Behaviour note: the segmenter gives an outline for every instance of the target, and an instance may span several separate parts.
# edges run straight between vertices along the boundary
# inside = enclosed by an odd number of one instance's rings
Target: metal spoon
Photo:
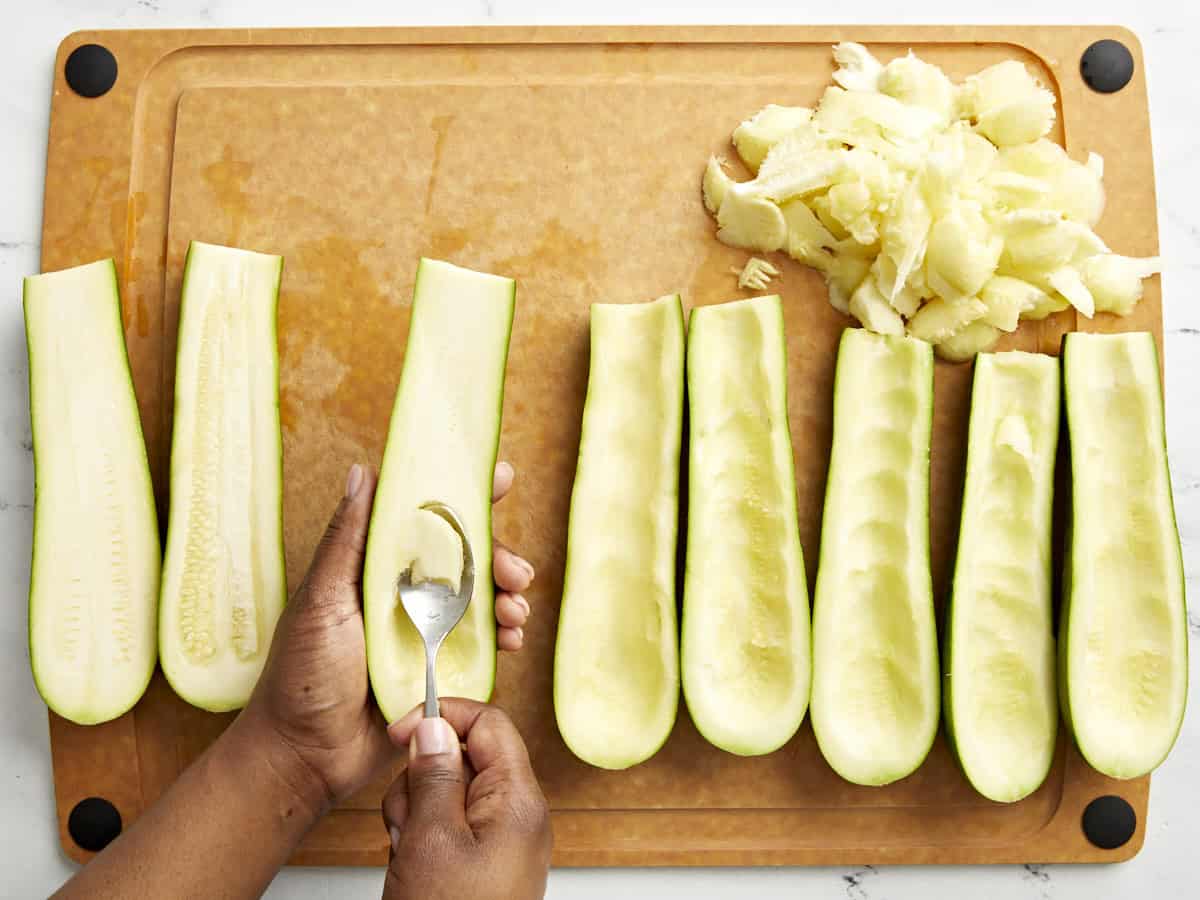
[[[426,657],[426,693],[424,712],[426,718],[440,717],[435,668],[437,654],[445,639],[465,614],[473,594],[475,571],[473,556],[466,530],[458,516],[450,507],[438,502],[431,502],[420,507],[438,515],[448,522],[461,539],[463,548],[463,569],[458,593],[453,592],[447,585],[431,582],[412,585],[411,567],[401,572],[397,579],[397,590],[402,606],[423,639]]]

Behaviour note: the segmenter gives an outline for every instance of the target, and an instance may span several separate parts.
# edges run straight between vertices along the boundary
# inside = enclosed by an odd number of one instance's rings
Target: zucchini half
[[[1170,752],[1182,725],[1188,685],[1188,651],[1183,564],[1170,483],[1157,349],[1151,333],[1110,334],[1071,333],[1063,339],[1063,379],[1072,472],[1072,506],[1059,641],[1059,686],[1064,717],[1084,758],[1097,770],[1114,778],[1134,778],[1154,770]]]
[[[762,755],[782,747],[799,728],[808,706],[811,677],[811,635],[806,575],[798,528],[794,468],[787,412],[787,362],[782,307],[778,295],[695,308],[690,319],[688,349],[689,435],[689,506],[682,639],[683,689],[690,713],[699,731],[715,746],[740,755]]]
[[[944,714],[951,746],[966,777],[981,795],[998,802],[1014,802],[1034,792],[1045,780],[1053,761],[1058,719],[1051,568],[1052,503],[1059,422],[1059,364],[1057,359],[1032,352],[980,353],[975,360],[962,514],[945,639]]]
[[[652,756],[666,742],[676,718],[680,688],[675,589],[679,477],[684,379],[684,327],[680,297],[666,296],[646,304],[594,304],[591,308],[591,356],[578,463],[570,507],[566,573],[556,641],[553,702],[559,731],[572,752],[585,762],[606,769],[625,769]]]
[[[170,473],[170,504],[159,619],[160,656],[164,673],[177,695],[191,704],[214,712],[244,707],[261,672],[286,595],[282,526],[282,450],[278,404],[278,365],[276,315],[283,257],[192,241],[185,262],[180,315]]]
[[[419,507],[437,500],[454,508],[467,530],[477,574],[470,606],[441,649],[437,661],[438,688],[442,694],[486,701],[492,694],[495,672],[494,586],[492,572],[491,492],[499,441],[506,361],[515,301],[515,283],[509,278],[476,272],[439,261],[422,259],[418,267],[409,333],[370,524],[363,577],[366,644],[371,685],[378,704],[389,721],[399,718],[424,698],[425,656],[421,639],[398,601],[396,578],[430,542],[426,532],[431,516]]]
[[[94,724],[114,719],[130,709],[144,693],[154,670],[157,653],[155,630],[161,560],[158,527],[146,452],[125,345],[116,270],[111,258],[66,270],[27,277],[24,282],[24,310],[29,356],[30,402],[35,468],[35,511],[29,598],[29,645],[34,681],[51,710],[78,724]]]
[[[939,717],[938,650],[932,596],[929,549],[929,458],[933,397],[932,346],[916,338],[877,335],[858,328],[843,331],[836,366],[833,439],[824,510],[813,625],[814,671],[812,701],[813,728],[823,756],[840,776],[855,784],[883,785],[907,776],[921,766],[935,739]]]

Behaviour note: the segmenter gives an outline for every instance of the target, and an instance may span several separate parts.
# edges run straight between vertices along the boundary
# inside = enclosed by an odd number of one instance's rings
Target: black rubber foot
[[[99,797],[91,797],[80,801],[71,811],[68,821],[68,832],[75,843],[84,850],[98,852],[103,849],[121,833],[122,823],[120,813],[110,801]]]
[[[1132,54],[1126,46],[1118,41],[1110,39],[1105,39],[1092,44],[1081,57],[1080,70],[1085,83],[1094,90],[1101,93],[1114,93],[1125,87],[1131,79],[1134,71],[1134,62]]]
[[[1108,850],[1115,849],[1124,845],[1132,838],[1136,829],[1137,821],[1135,812],[1129,803],[1122,798],[1114,795],[1107,795],[1096,798],[1087,805],[1082,817],[1082,829],[1089,842],[1100,848]]]
[[[105,47],[95,44],[85,44],[75,49],[67,58],[64,69],[65,78],[68,85],[78,95],[89,98],[96,98],[108,92],[117,80],[118,68],[115,56]]]

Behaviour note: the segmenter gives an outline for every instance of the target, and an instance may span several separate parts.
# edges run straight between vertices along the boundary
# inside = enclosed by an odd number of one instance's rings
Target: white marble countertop
[[[540,4],[533,0],[447,0],[419,5],[367,0],[4,0],[0,20],[6,40],[0,63],[0,292],[0,501],[0,580],[10,585],[0,620],[0,707],[8,712],[0,737],[0,841],[8,864],[0,894],[7,897],[45,896],[75,870],[57,844],[46,714],[29,674],[25,611],[32,511],[32,466],[27,394],[27,364],[19,296],[21,276],[38,270],[43,177],[53,59],[60,38],[81,28],[455,24],[839,22],[888,23],[1012,22],[1058,24],[1123,24],[1135,29],[1143,43],[1150,91],[1164,274],[1168,425],[1174,487],[1189,590],[1200,585],[1200,407],[1190,400],[1200,377],[1200,215],[1200,96],[1193,64],[1200,41],[1200,7],[1175,0],[1120,3],[1113,0],[1009,0],[1002,19],[975,13],[957,0],[901,3],[865,0],[854,6],[802,4],[789,0],[618,1]],[[1175,751],[1154,777],[1145,847],[1132,862],[1116,866],[1067,866],[734,870],[564,870],[552,872],[548,896],[560,900],[623,896],[713,900],[732,897],[779,898],[1002,898],[1193,897],[1196,801],[1200,794],[1200,715],[1188,716]],[[379,870],[289,869],[280,875],[267,895],[282,898],[378,898],[383,876]],[[1192,659],[1200,660],[1200,613],[1188,616]],[[1200,697],[1200,665],[1192,665],[1192,697]]]

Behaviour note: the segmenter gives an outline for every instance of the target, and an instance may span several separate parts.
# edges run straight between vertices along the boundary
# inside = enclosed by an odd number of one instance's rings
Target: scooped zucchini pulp
[[[30,402],[36,475],[33,549],[29,599],[29,643],[34,680],[47,705],[58,714],[78,724],[94,724],[117,718],[139,701],[151,677],[157,656],[155,625],[160,572],[159,533],[144,441],[125,346],[116,270],[112,259],[24,279],[24,310],[29,354]]]
[[[170,505],[159,617],[162,670],[177,694],[190,704],[217,712],[245,706],[261,671],[286,594],[282,534],[282,452],[279,413],[276,313],[283,257],[195,242],[188,250],[183,279],[176,370],[170,481]]]
[[[778,295],[696,308],[690,316],[688,344],[689,448],[689,496],[682,640],[683,690],[696,728],[714,745],[741,755],[765,754],[781,747],[798,730],[808,705],[811,673],[809,604],[804,563],[798,528],[794,472],[786,398],[787,366],[782,307]]]
[[[389,721],[399,718],[424,697],[425,656],[421,639],[399,602],[395,583],[401,571],[412,566],[453,584],[459,573],[453,570],[462,548],[422,505],[435,500],[453,507],[466,528],[478,574],[467,613],[446,640],[437,658],[438,688],[443,695],[488,700],[493,690],[495,667],[494,587],[492,577],[491,491],[498,448],[506,362],[515,301],[515,284],[511,279],[473,271],[438,261],[422,258],[418,267],[408,338],[371,519],[364,568],[364,611],[369,674],[375,698]]]
[[[833,79],[814,108],[768,105],[735,128],[731,142],[753,179],[736,182],[716,156],[709,159],[702,181],[703,202],[716,221],[719,241],[759,253],[782,252],[824,274],[830,304],[876,333],[912,335],[931,342],[941,357],[959,362],[993,346],[1002,333],[1016,330],[1019,319],[1039,319],[1072,306],[1087,319],[1099,310],[1127,316],[1143,295],[1142,280],[1160,271],[1160,260],[1117,256],[1093,231],[1104,210],[1103,161],[1095,152],[1078,162],[1049,138],[1056,115],[1056,97],[1017,59],[1004,60],[954,84],[941,69],[909,53],[882,63],[862,44],[846,42],[833,46]],[[741,278],[760,285],[770,274],[760,263]]]
[[[591,308],[591,354],[577,470],[571,498],[566,572],[555,651],[554,703],[557,726],[567,745],[581,760],[602,768],[623,769],[649,758],[664,744],[676,719],[680,686],[675,590],[679,471],[684,383],[684,325],[679,296],[666,296],[646,304],[594,304]]]
[[[966,471],[958,545],[946,631],[944,709],[949,741],[969,782],[983,795],[1000,803],[1018,800],[1039,788],[1053,761],[1058,718],[1055,676],[1051,574],[1051,530],[1054,471],[1059,423],[1059,365],[1052,356],[1019,352],[977,355],[972,391]]]
[[[1151,333],[1067,334],[1063,346],[1063,377],[1072,473],[1071,517],[1059,642],[1060,692],[1064,717],[1084,757],[1096,770],[1116,778],[1133,778],[1151,771],[1166,758],[1179,732],[1186,704],[1188,653],[1183,564],[1170,486],[1157,349]]]
[[[923,762],[935,739],[939,716],[939,674],[929,558],[929,456],[933,394],[933,362],[931,345],[912,337],[876,335],[861,329],[844,330],[836,364],[833,441],[827,483],[813,621],[812,722],[820,750],[833,769],[846,780],[862,785],[883,785],[907,776]]]

